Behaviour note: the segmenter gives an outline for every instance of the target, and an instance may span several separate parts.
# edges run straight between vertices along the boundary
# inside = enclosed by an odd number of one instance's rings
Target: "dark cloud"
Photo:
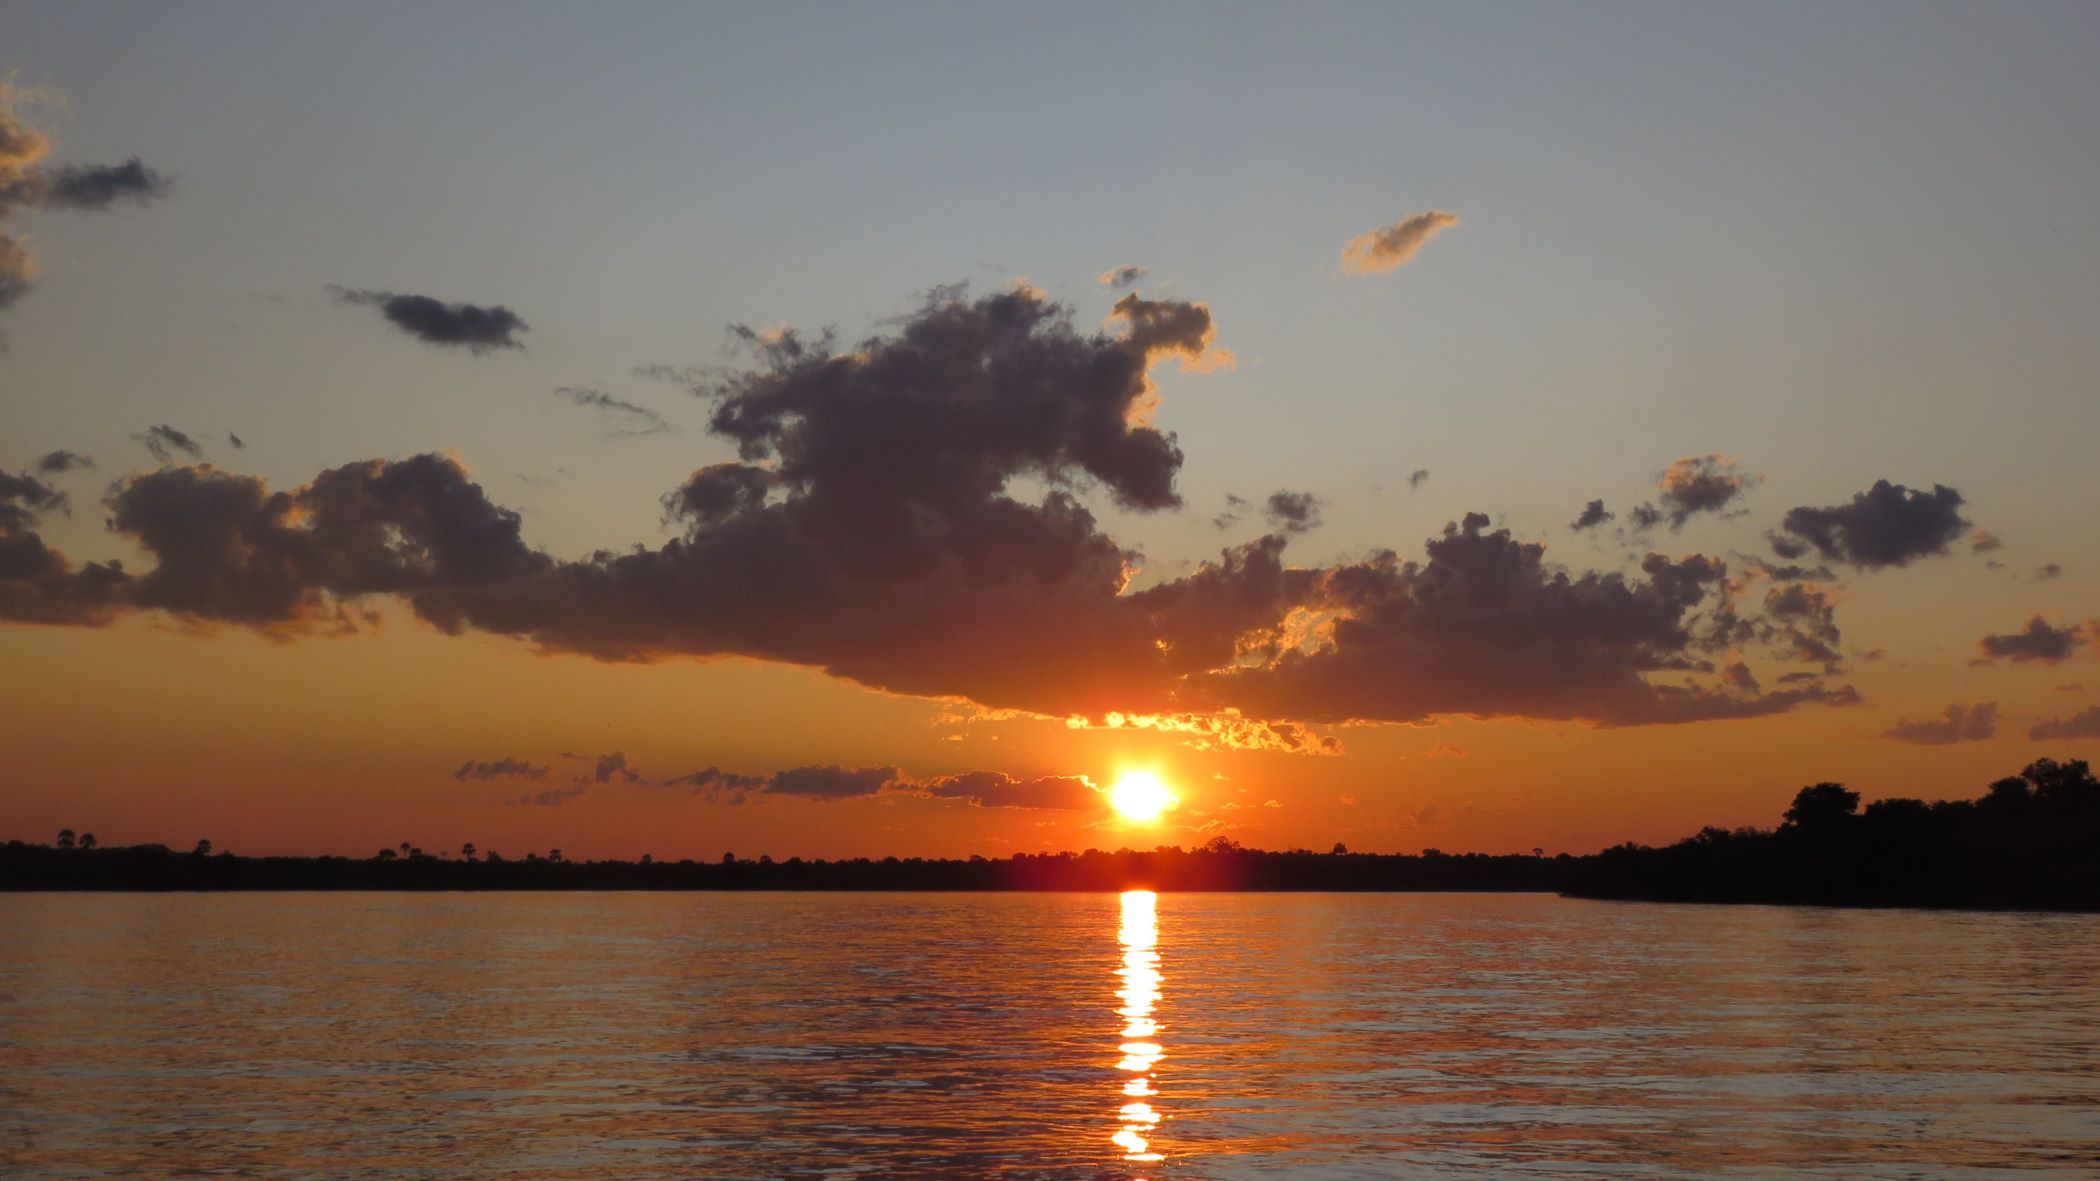
[[[165,424],[158,424],[130,437],[144,446],[155,459],[165,464],[172,461],[174,453],[179,452],[194,459],[203,456],[203,446],[189,434]]]
[[[378,307],[385,320],[418,339],[434,345],[465,348],[477,357],[498,349],[524,349],[524,344],[516,338],[530,327],[507,307],[445,302],[428,296],[330,286],[329,290],[343,303]]]
[[[768,777],[737,774],[723,771],[718,767],[711,766],[706,769],[660,782],[659,786],[688,788],[696,795],[727,802],[741,803],[748,793],[763,789]]]
[[[1446,228],[1459,225],[1459,217],[1447,212],[1433,210],[1406,217],[1391,225],[1363,233],[1349,240],[1343,248],[1341,264],[1344,270],[1361,274],[1379,273],[1391,270],[1409,261],[1427,241]]]
[[[1407,483],[1411,493],[1418,491],[1421,485],[1429,479],[1431,474],[1429,469],[1423,468],[1413,470],[1407,477]]]
[[[1762,481],[1761,475],[1740,472],[1736,462],[1718,454],[1680,458],[1656,478],[1657,503],[1637,506],[1629,516],[1637,532],[1667,522],[1672,530],[1679,530],[1694,516],[1706,513],[1728,516],[1748,490]]]
[[[66,509],[67,495],[33,475],[0,472],[0,620],[51,625],[99,625],[109,623],[121,609],[121,597],[126,577],[118,564],[91,563],[77,570],[63,555],[49,548],[36,530],[43,514]]]
[[[2030,728],[2027,735],[2030,740],[2043,741],[2100,738],[2100,706],[2092,706],[2064,718],[2043,720]]]
[[[460,781],[505,778],[520,778],[534,780],[544,780],[551,769],[544,765],[536,765],[524,760],[507,756],[493,761],[480,761],[468,760],[453,772],[453,778]]]
[[[553,394],[578,406],[603,411],[625,424],[617,433],[623,435],[648,435],[668,431],[671,425],[660,414],[643,406],[616,398],[600,390],[577,387],[558,387]]]
[[[1049,810],[1084,810],[1099,807],[1103,798],[1084,776],[1043,776],[1024,780],[998,771],[973,771],[961,774],[931,778],[920,784],[924,793],[935,798],[966,800],[980,807]]]
[[[65,166],[46,174],[35,203],[48,208],[83,210],[104,210],[120,200],[141,204],[168,194],[172,186],[166,177],[143,164],[136,155],[119,165]]]
[[[1595,528],[1615,518],[1615,514],[1607,510],[1603,499],[1593,499],[1587,503],[1576,519],[1570,523],[1569,528],[1575,532]]]
[[[1821,507],[1803,506],[1790,509],[1769,541],[1782,559],[1795,560],[1812,550],[1825,560],[1840,561],[1865,569],[1900,567],[1924,557],[1944,554],[1971,524],[1958,513],[1964,498],[1954,489],[1938,484],[1928,493],[1881,480],[1847,504]]]
[[[2051,562],[2042,564],[2036,568],[2032,576],[2033,581],[2051,581],[2060,578],[2063,572],[2061,565],[2057,563]]]
[[[44,455],[37,461],[36,468],[39,472],[46,474],[62,474],[75,469],[92,469],[95,465],[91,457],[68,450],[54,450]]]
[[[236,433],[228,432],[227,438],[228,442],[234,449],[238,450],[245,449],[247,445],[245,441]]]
[[[578,785],[603,785],[618,781],[632,784],[640,782],[643,778],[639,770],[630,764],[623,752],[616,751],[593,758],[571,754],[563,756],[593,763],[591,770],[577,777],[575,781]]]
[[[122,199],[139,203],[167,194],[168,180],[135,157],[119,165],[67,165],[52,169],[42,163],[52,147],[48,139],[22,119],[15,107],[17,93],[10,83],[0,79],[0,309],[5,309],[27,292],[37,273],[36,260],[20,237],[5,232],[4,222],[22,209],[101,210]]]
[[[1980,660],[2008,659],[2016,663],[2036,663],[2054,665],[2071,657],[2086,634],[2084,626],[2077,624],[2061,627],[2052,626],[2039,614],[2029,617],[2020,631],[2006,634],[1987,634],[1979,640]]]
[[[1745,695],[1716,677],[1711,655],[1757,637],[1756,621],[1740,619],[1726,594],[1726,566],[1712,558],[1649,555],[1642,564],[1643,581],[1594,572],[1576,575],[1546,564],[1542,545],[1517,541],[1478,513],[1428,542],[1428,562],[1402,561],[1388,551],[1357,564],[1314,570],[1283,569],[1280,539],[1265,537],[1178,583],[1142,592],[1134,598],[1155,610],[1172,662],[1189,670],[1183,697],[1261,717],[1316,722],[1417,722],[1445,714],[1576,719],[1623,725],[1769,714],[1809,701],[1846,705],[1857,697],[1849,687],[1813,683],[1781,692]],[[1279,623],[1292,610],[1334,622],[1310,643],[1290,644]]]
[[[1272,525],[1292,534],[1305,533],[1320,526],[1323,502],[1311,493],[1280,490],[1268,496],[1264,512]]]
[[[777,772],[768,779],[765,790],[767,794],[794,796],[820,800],[838,800],[873,795],[900,782],[897,768],[890,766],[847,768],[836,765],[813,765]]]
[[[516,801],[519,805],[533,806],[560,806],[584,795],[588,789],[582,782],[566,787],[552,788],[533,793],[522,794]]]
[[[1950,704],[1941,718],[1921,721],[1900,720],[1883,736],[1899,742],[1918,745],[1942,745],[1989,740],[1995,736],[1997,707],[1994,701],[1970,705]]]
[[[1128,288],[1147,273],[1146,268],[1133,264],[1126,264],[1111,268],[1098,276],[1097,283],[1117,289]]]
[[[275,634],[338,630],[347,604],[386,594],[444,633],[478,631],[526,639],[538,649],[627,662],[732,655],[804,665],[887,691],[1179,732],[1196,741],[1326,750],[1306,724],[1422,720],[1439,715],[1518,716],[1624,725],[1752,716],[1856,699],[1849,687],[1810,677],[1764,692],[1725,667],[1735,662],[1820,660],[1798,637],[1834,644],[1827,604],[1743,598],[1717,558],[1649,555],[1634,574],[1566,570],[1475,513],[1430,539],[1420,561],[1384,551],[1342,566],[1288,567],[1280,533],[1234,547],[1188,576],[1129,592],[1137,557],[1103,532],[1078,495],[1090,489],[1139,511],[1178,505],[1179,446],[1144,418],[1156,398],[1150,368],[1164,359],[1207,360],[1215,331],[1202,305],[1122,302],[1122,332],[1079,332],[1064,309],[1027,288],[976,298],[948,288],[891,331],[845,350],[793,332],[738,332],[754,365],[705,379],[711,429],[737,446],[740,459],[701,469],[664,499],[677,535],[657,548],[615,545],[565,561],[526,546],[517,514],[494,504],[454,458],[436,455],[346,464],[288,491],[201,464],[127,476],[110,493],[110,523],[150,559],[142,574],[111,566],[75,573],[38,540],[26,510],[8,537],[35,547],[42,572],[0,586],[0,609],[10,618],[97,622],[126,610],[160,610],[195,624],[238,623]],[[783,773],[766,790],[824,794],[825,776]]]

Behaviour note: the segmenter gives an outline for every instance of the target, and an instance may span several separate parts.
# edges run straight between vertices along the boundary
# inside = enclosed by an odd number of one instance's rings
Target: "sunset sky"
[[[1875,796],[1969,796],[2034,756],[2100,757],[2100,205],[2100,10],[2089,4],[1965,5],[1557,6],[623,7],[468,5],[41,5],[0,9],[0,551],[0,840],[91,829],[105,842],[362,854],[395,843],[593,856],[969,855],[1232,839],[1264,847],[1574,851],[1775,819],[1800,785],[1832,778]],[[1156,825],[1117,820],[1100,793],[1129,770],[1156,772],[1180,800]]]

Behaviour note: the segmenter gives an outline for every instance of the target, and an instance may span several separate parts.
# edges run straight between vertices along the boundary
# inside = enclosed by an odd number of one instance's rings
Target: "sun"
[[[1175,803],[1175,797],[1156,774],[1146,771],[1129,771],[1123,773],[1109,791],[1109,802],[1122,817],[1131,821],[1149,823],[1157,820],[1161,814]]]

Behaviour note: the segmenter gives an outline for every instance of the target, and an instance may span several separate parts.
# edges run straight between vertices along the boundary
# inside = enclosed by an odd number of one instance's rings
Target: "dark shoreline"
[[[405,846],[368,857],[246,857],[212,852],[208,841],[185,853],[160,845],[96,848],[92,835],[63,831],[55,844],[0,843],[0,892],[431,891],[541,891],[1111,892],[1140,887],[1172,892],[1540,892],[1593,900],[2025,911],[2100,911],[2100,786],[2085,762],[2042,759],[1991,785],[1977,800],[1881,799],[1861,808],[1859,795],[1831,782],[1802,788],[1777,829],[1707,829],[1667,847],[1624,844],[1592,854],[1384,854],[1256,850],[1220,838],[1203,847],[1018,855],[1000,859],[696,860],[569,861],[557,851],[511,859],[465,847],[458,859]]]

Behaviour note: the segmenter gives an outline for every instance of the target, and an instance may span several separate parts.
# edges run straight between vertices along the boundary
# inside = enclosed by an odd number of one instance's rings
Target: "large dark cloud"
[[[2016,663],[2035,663],[2054,665],[2072,657],[2086,634],[2083,625],[2053,626],[2038,614],[2030,617],[2019,631],[2012,633],[1989,633],[1979,640],[1980,660],[2008,659]]]
[[[1828,609],[1782,597],[1740,603],[1725,564],[1711,557],[1648,555],[1635,574],[1569,571],[1474,513],[1429,540],[1422,561],[1384,551],[1338,566],[1291,568],[1281,534],[1238,545],[1188,576],[1130,591],[1136,557],[1103,532],[1079,496],[1092,489],[1136,511],[1175,507],[1181,453],[1173,437],[1150,425],[1155,364],[1212,360],[1215,329],[1203,305],[1123,298],[1116,332],[1081,332],[1062,307],[1025,288],[972,299],[950,288],[888,333],[847,348],[792,332],[739,332],[755,363],[728,375],[689,375],[739,459],[702,468],[664,499],[677,536],[657,547],[617,547],[563,561],[526,546],[517,514],[494,504],[453,458],[435,455],[347,464],[288,491],[201,464],[127,476],[110,494],[110,522],[151,559],[143,574],[101,567],[94,586],[44,576],[0,595],[9,618],[35,618],[72,592],[83,596],[81,622],[152,608],[195,623],[232,623],[279,633],[338,629],[346,603],[387,594],[444,632],[484,631],[610,661],[738,655],[810,666],[884,690],[1236,740],[1328,750],[1302,723],[1418,721],[1435,715],[1520,716],[1624,725],[1760,715],[1854,696],[1816,674],[1778,677],[1772,692],[1729,669],[1748,658],[1836,667]],[[26,517],[12,529],[54,560]]]
[[[1989,740],[1995,736],[1997,711],[1995,701],[1969,705],[1951,703],[1940,718],[1920,721],[1900,720],[1883,735],[1895,741],[1917,745],[1942,745]]]
[[[477,357],[498,349],[524,349],[518,336],[529,329],[526,322],[506,306],[446,302],[429,296],[331,286],[330,290],[343,303],[377,307],[385,319],[408,334],[433,345],[464,348]]]
[[[5,309],[27,292],[37,273],[35,258],[20,238],[5,231],[5,223],[21,209],[104,210],[120,200],[141,203],[165,195],[171,187],[166,178],[134,157],[119,165],[66,165],[51,169],[43,164],[51,149],[50,141],[22,118],[15,107],[16,93],[10,83],[0,79],[0,309]]]
[[[1937,484],[1929,493],[1880,480],[1846,504],[1830,506],[1803,506],[1790,509],[1769,541],[1781,557],[1793,561],[1812,550],[1825,560],[1844,562],[1866,570],[1902,566],[1920,558],[1945,554],[1971,525],[1958,512],[1965,501],[1957,490]]]
[[[1757,638],[1753,622],[1739,617],[1726,594],[1726,565],[1708,557],[1649,555],[1642,563],[1643,580],[1596,572],[1575,575],[1545,563],[1543,545],[1517,541],[1482,514],[1471,514],[1427,543],[1427,562],[1404,561],[1387,551],[1360,563],[1316,570],[1284,569],[1277,539],[1266,539],[1181,582],[1141,593],[1137,599],[1156,606],[1170,652],[1189,680],[1181,699],[1239,708],[1248,715],[1320,722],[1416,722],[1441,714],[1578,719],[1618,725],[1750,716],[1783,711],[1803,702],[1850,703],[1853,691],[1812,681],[1769,693],[1747,692],[1722,677],[1714,656]]]
[[[2038,741],[2051,741],[2071,739],[2100,739],[2100,706],[2091,706],[2062,719],[2046,719],[2037,723],[2028,730],[2028,739]]]

